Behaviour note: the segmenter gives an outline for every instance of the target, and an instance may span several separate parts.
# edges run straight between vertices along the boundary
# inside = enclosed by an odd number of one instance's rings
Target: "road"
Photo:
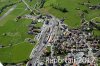
[[[89,43],[86,43],[86,44],[88,47],[89,51],[88,52],[89,57],[90,56],[92,60],[90,60],[91,62],[92,63],[97,60],[96,59],[94,56],[93,51],[92,53],[92,48],[91,48]],[[94,66],[98,66],[97,62],[96,64],[95,62]]]
[[[22,0],[22,2],[26,5],[28,9],[32,12],[32,10],[29,6],[25,1],[26,0]]]
[[[36,66],[35,63],[36,63],[40,60],[39,59],[43,52],[43,49],[47,46],[49,42],[48,42],[45,44],[43,43],[44,39],[45,41],[48,36],[53,36],[53,42],[55,38],[56,40],[57,36],[58,34],[59,36],[59,32],[58,32],[60,27],[62,27],[59,19],[58,19],[54,17],[51,18],[53,19],[49,19],[49,25],[45,25],[45,22],[42,28],[42,30],[38,37],[40,39],[38,40],[39,42],[35,48],[33,50],[31,54],[31,57],[29,57],[33,59],[31,60],[32,66]],[[91,64],[92,62],[93,64],[92,60],[95,60],[96,60],[93,54],[92,49],[90,46],[90,45],[87,41],[86,45],[88,46],[89,52],[88,50],[88,55],[90,58],[91,59],[93,59],[89,61],[91,61]],[[51,47],[51,52],[52,50],[51,55],[52,53],[51,57],[54,57],[52,56],[53,54],[53,50]],[[50,30],[48,34],[47,29],[50,28]],[[83,40],[86,42],[86,41],[84,38]],[[94,65],[97,66],[97,64]],[[58,25],[57,26],[57,24],[58,24]],[[87,35],[86,34],[86,36],[87,36]]]
[[[40,35],[39,35],[40,37],[39,38],[40,38],[39,42],[36,47],[33,49],[32,53],[31,53],[30,58],[32,58],[31,63],[32,63],[32,66],[35,66],[35,63],[38,62],[39,58],[42,54],[43,53],[43,49],[47,46],[48,42],[47,42],[47,44],[44,44],[43,42],[48,36],[53,36],[54,37],[55,36],[56,37],[57,34],[57,28],[59,28],[56,25],[58,21],[55,18],[50,19],[49,22],[51,24],[47,25],[44,23],[43,27],[42,27],[42,31],[41,31]],[[49,33],[47,31],[48,28],[50,28],[51,29]],[[48,35],[49,34],[49,35]]]
[[[1,18],[0,16],[0,21],[6,17],[8,15],[15,9],[17,5],[15,5],[7,11]]]
[[[33,66],[36,66],[34,65],[35,63],[41,55],[42,53],[43,48],[47,45],[45,44],[43,44],[43,42],[45,38],[46,34],[46,29],[48,28],[43,28],[45,29],[41,31],[42,33],[40,37],[40,39],[37,45],[33,50],[30,56],[31,59],[32,57],[32,61],[31,61]]]

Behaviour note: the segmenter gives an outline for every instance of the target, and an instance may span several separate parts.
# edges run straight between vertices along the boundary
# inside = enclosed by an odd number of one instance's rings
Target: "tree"
[[[89,13],[88,10],[83,10],[83,12],[88,14]]]
[[[53,8],[58,10],[64,13],[68,12],[69,11],[65,8],[58,5],[58,3],[56,4],[51,4],[51,5]]]
[[[62,11],[65,13],[66,12],[68,12],[66,8],[65,7]]]
[[[4,66],[8,65],[8,63],[3,63]]]

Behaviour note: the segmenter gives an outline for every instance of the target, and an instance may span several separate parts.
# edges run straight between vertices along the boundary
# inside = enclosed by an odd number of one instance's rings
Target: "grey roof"
[[[96,57],[100,56],[100,50],[96,52],[95,56],[98,56]]]

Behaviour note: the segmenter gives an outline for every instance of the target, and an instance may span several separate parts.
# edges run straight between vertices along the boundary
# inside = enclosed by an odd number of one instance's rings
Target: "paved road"
[[[92,63],[97,60],[96,59],[94,56],[93,51],[92,53],[92,49],[89,44],[90,43],[86,43],[86,44],[88,47],[89,51],[88,52],[89,57],[90,56],[92,60],[90,60],[91,62]],[[96,64],[95,62],[94,66],[98,66],[97,62]]]
[[[35,63],[40,59],[38,58],[42,55],[43,51],[42,53],[44,47],[45,48],[46,47],[48,43],[47,44],[43,44],[43,42],[47,37],[48,36],[52,36],[50,35],[54,36],[57,34],[57,26],[56,25],[57,21],[54,17],[53,19],[50,19],[49,23],[50,21],[50,25],[44,25],[44,28],[42,28],[43,30],[42,29],[40,39],[38,44],[33,50],[30,56],[31,59],[32,57],[32,61],[31,62],[33,66],[35,66]],[[46,32],[49,27],[51,29],[49,33],[48,32],[49,35],[47,35],[47,32]]]
[[[0,16],[0,21],[3,19],[15,9],[17,5],[15,5],[7,11],[1,18]]]
[[[26,0],[22,0],[22,1],[28,8],[32,13],[32,10],[29,6],[25,1]]]
[[[61,25],[59,19],[56,19],[54,16],[53,18],[49,20],[50,25],[48,26],[44,25],[44,27],[41,32],[39,42],[37,46],[36,45],[35,50],[34,48],[31,56],[33,58],[31,62],[32,64],[32,66],[36,66],[35,63],[38,62],[39,59],[43,52],[42,53],[43,49],[44,48],[45,48],[48,43],[47,44],[43,44],[43,41],[47,38],[45,37],[50,36],[52,35],[54,38],[55,39],[59,32],[58,31],[59,27],[61,27]],[[95,60],[95,58],[93,54],[92,50],[89,44],[90,43],[86,43],[87,47],[88,45],[89,52],[89,56],[91,56],[92,60]],[[48,34],[47,36],[46,32],[47,33],[46,31],[48,27],[51,29],[49,33]],[[57,25],[56,27],[57,23],[59,23],[58,27]],[[97,66],[97,65],[98,64],[94,65]],[[91,63],[92,63],[92,62],[91,61]]]
[[[43,44],[44,39],[45,39],[46,34],[45,30],[40,39],[40,40],[39,44],[38,44],[32,54],[33,54],[32,57],[33,61],[32,59],[33,66],[36,66],[34,65],[37,60],[38,60],[42,53],[43,48],[47,45],[45,44]]]

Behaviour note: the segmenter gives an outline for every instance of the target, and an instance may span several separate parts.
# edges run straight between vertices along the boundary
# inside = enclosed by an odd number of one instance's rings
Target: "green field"
[[[32,20],[28,19],[21,19],[17,21],[19,22],[16,22],[16,17],[19,16],[27,14],[31,13],[30,12],[29,10],[26,10],[26,6],[22,1],[21,3],[17,3],[16,6],[17,6],[11,13],[7,15],[4,19],[0,20],[0,45],[7,46],[9,46],[11,44],[15,46],[3,48],[0,48],[0,61],[2,62],[15,63],[23,61],[29,58],[30,53],[32,49],[35,46],[31,44],[24,41],[27,38],[34,38],[34,36],[32,35],[28,35],[27,33],[28,29],[28,25],[30,24]],[[57,17],[61,19],[64,18],[65,18],[65,24],[68,24],[69,27],[72,28],[80,27],[81,23],[79,22],[81,21],[80,14],[82,11],[82,10],[86,10],[90,13],[86,14],[85,13],[86,18],[88,21],[96,17],[100,17],[100,10],[91,10],[85,6],[83,5],[78,4],[80,3],[87,2],[87,0],[46,0],[45,4],[44,5],[42,9],[41,7],[41,11],[44,13],[48,13],[52,14]],[[13,2],[16,2],[20,0],[0,0],[0,8],[2,8],[4,6]],[[62,7],[67,9],[69,11],[65,13],[64,13],[58,10],[53,8],[51,5],[51,4],[56,5],[58,7]],[[38,1],[36,0],[32,0],[32,2],[29,2],[29,0],[25,0],[29,5],[32,9],[33,8],[35,4]],[[91,4],[95,5],[99,3],[100,3],[100,0],[90,0]],[[100,31],[95,29],[96,30],[93,30],[95,36],[100,36]],[[0,17],[4,14],[11,8],[13,7],[11,6],[4,10],[4,11],[1,15],[0,13]],[[41,24],[37,24],[36,26],[41,26]],[[100,21],[100,18],[96,19],[96,20]],[[81,10],[77,10],[78,7]]]
[[[18,0],[0,0],[0,10],[3,6],[13,3],[20,1]]]
[[[67,24],[72,28],[79,27],[80,25],[80,20],[81,20],[80,16],[79,16],[82,10],[88,10],[89,14],[86,14],[86,19],[89,20],[95,17],[99,16],[100,12],[99,10],[93,10],[93,11],[86,7],[86,6],[78,4],[81,3],[87,2],[87,0],[46,0],[46,3],[44,4],[44,8],[41,9],[43,10],[48,13],[48,12],[54,15],[59,18],[61,18],[65,17],[66,18],[65,21],[66,25]],[[53,8],[50,6],[52,4],[57,5],[57,7],[62,7],[67,9],[69,11],[66,13],[64,13],[58,10]],[[99,1],[100,3],[100,0],[90,0],[91,4],[98,4]],[[78,8],[81,10],[76,10]]]
[[[94,36],[100,36],[100,30],[95,29],[93,30]],[[97,17],[93,19],[97,22],[99,23],[96,25],[100,26],[100,17]]]
[[[100,10],[90,10],[87,6],[83,5],[81,5],[79,4],[86,3],[89,1],[87,0],[46,0],[46,1],[43,8],[40,10],[44,12],[42,13],[50,13],[57,17],[63,19],[61,18],[65,18],[65,22],[64,20],[65,24],[66,24],[71,28],[75,28],[80,27],[81,23],[80,13],[84,10],[87,10],[88,11],[88,15],[86,12],[85,15],[86,20],[90,21],[92,19],[96,17],[100,17]],[[65,13],[64,13],[58,10],[53,8],[51,5],[52,4],[58,7],[58,8],[61,7],[65,8],[69,11]],[[100,0],[89,0],[91,5],[95,5],[99,4]],[[93,31],[95,36],[100,36],[100,31],[99,30],[95,30]],[[100,22],[100,19],[98,19],[99,20]],[[77,10],[78,9],[80,10]]]
[[[3,62],[10,63],[14,63],[21,62],[27,59],[28,59],[33,47],[34,47],[35,44],[33,45],[29,43],[25,42],[26,37],[27,38],[32,38],[33,40],[34,36],[35,35],[29,35],[27,34],[28,30],[28,26],[31,22],[33,20],[27,19],[21,19],[17,21],[19,22],[16,22],[16,17],[19,16],[26,14],[28,14],[31,12],[28,10],[24,10],[26,9],[26,5],[22,2],[15,5],[17,5],[17,6],[13,11],[4,18],[1,20],[0,21],[0,45],[7,46],[11,45],[9,44],[13,45],[11,47],[1,48],[0,49],[0,61]],[[6,9],[5,13],[7,11]],[[6,4],[5,2],[4,4]]]
[[[16,3],[20,0],[0,0],[0,8],[1,10],[3,6],[4,7],[6,5],[13,4],[11,3]],[[1,14],[0,13],[0,17],[9,10],[12,6],[8,6],[10,7],[5,8]]]
[[[18,45],[12,47],[6,48],[4,48],[0,49],[0,59],[2,62],[15,63],[21,62],[29,58],[30,52],[32,49],[33,47],[34,46],[28,43],[22,42],[23,43],[19,43]]]

